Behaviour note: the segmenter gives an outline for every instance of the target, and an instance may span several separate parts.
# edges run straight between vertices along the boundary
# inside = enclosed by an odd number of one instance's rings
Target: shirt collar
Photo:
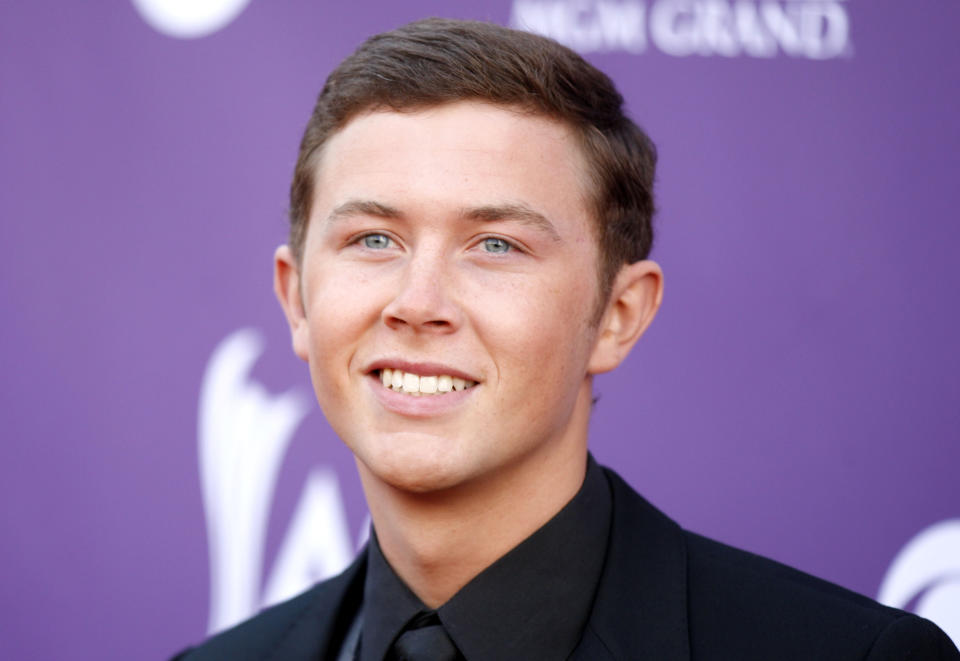
[[[368,546],[368,564],[364,587],[363,604],[363,625],[360,643],[360,661],[382,661],[393,641],[403,628],[416,614],[427,609],[420,599],[407,587],[390,566],[380,550],[375,532],[372,532]]]
[[[512,658],[566,659],[575,647],[589,616],[601,574],[608,541],[612,508],[609,487],[601,470],[590,456],[584,483],[572,500],[546,524],[474,578],[436,611],[446,630],[467,660],[476,661]],[[407,621],[426,608],[388,565],[373,535],[369,548],[369,565],[364,592],[364,628],[361,647],[361,661],[380,661]]]

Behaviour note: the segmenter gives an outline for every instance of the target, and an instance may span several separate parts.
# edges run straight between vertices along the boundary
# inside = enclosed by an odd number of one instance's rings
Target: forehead
[[[587,170],[583,154],[573,130],[563,123],[525,111],[478,102],[460,102],[407,112],[375,111],[357,116],[328,140],[319,159],[312,216],[325,215],[334,207],[350,199],[373,199],[390,205],[428,203],[434,211],[448,206],[459,208],[497,204],[524,204],[560,224],[580,225],[587,220]]]

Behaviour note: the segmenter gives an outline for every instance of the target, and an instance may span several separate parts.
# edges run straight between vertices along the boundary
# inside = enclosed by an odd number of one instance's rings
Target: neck
[[[545,524],[574,497],[582,484],[586,468],[586,442],[591,394],[589,386],[579,397],[565,434],[496,472],[443,491],[430,493],[410,493],[378,480],[360,461],[358,466],[381,549],[391,566],[412,591],[430,608],[440,607],[473,578]]]

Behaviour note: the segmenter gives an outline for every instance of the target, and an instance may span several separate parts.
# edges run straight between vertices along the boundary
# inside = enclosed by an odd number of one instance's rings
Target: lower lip
[[[416,396],[395,391],[382,385],[379,375],[371,375],[368,379],[373,392],[383,407],[390,411],[404,416],[424,418],[438,416],[448,412],[458,407],[471,397],[478,385],[459,391],[452,391],[441,394]]]

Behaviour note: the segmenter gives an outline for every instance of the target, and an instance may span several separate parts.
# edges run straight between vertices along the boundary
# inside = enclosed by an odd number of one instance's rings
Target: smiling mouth
[[[394,391],[414,396],[429,395],[442,395],[446,393],[465,390],[475,386],[477,382],[449,375],[420,375],[397,369],[384,368],[375,372],[383,386]]]

